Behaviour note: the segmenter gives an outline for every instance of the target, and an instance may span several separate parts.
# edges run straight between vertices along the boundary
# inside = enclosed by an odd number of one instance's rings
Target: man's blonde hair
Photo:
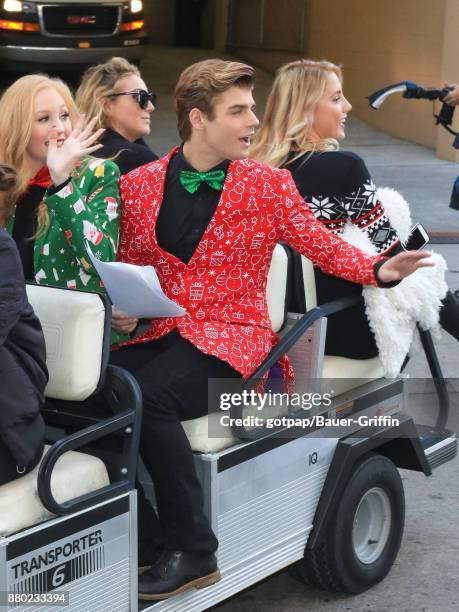
[[[125,77],[133,75],[140,77],[140,71],[135,65],[120,57],[114,57],[106,62],[89,67],[84,73],[79,87],[76,93],[76,103],[81,112],[85,113],[86,117],[88,121],[96,117],[97,121],[95,129],[110,127],[105,108],[110,95],[117,93],[116,89],[116,85],[119,80]]]
[[[255,70],[251,66],[238,62],[215,59],[210,59],[193,64],[182,72],[175,88],[174,103],[180,137],[184,142],[190,139],[192,132],[192,128],[189,118],[190,111],[194,108],[198,109],[211,119],[213,118],[214,102],[216,97],[234,86],[251,89],[253,87]]]
[[[78,119],[78,111],[69,88],[63,81],[43,74],[34,74],[21,77],[5,90],[0,100],[0,162],[10,165],[17,171],[18,179],[14,187],[6,194],[5,204],[11,213],[21,193],[26,189],[30,175],[30,171],[27,159],[27,149],[32,134],[34,101],[37,94],[44,89],[53,89],[61,95],[68,109],[72,126]],[[38,214],[39,227],[47,224],[47,211],[45,206],[40,206]]]
[[[282,166],[288,161],[289,153],[294,151],[294,155],[290,161],[299,157],[306,151],[323,150],[334,150],[338,148],[338,142],[333,139],[325,139],[315,143],[309,138],[317,105],[324,93],[328,77],[331,73],[335,74],[342,84],[342,72],[340,67],[328,61],[317,61],[304,59],[291,62],[281,67],[277,73],[267,101],[263,124],[255,136],[250,155],[254,158],[276,167]]]

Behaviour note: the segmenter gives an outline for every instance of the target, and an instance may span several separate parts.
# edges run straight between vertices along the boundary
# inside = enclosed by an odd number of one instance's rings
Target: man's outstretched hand
[[[408,276],[420,267],[431,267],[435,265],[434,263],[429,261],[431,255],[429,252],[419,251],[406,251],[401,253],[400,253],[384,262],[377,272],[378,279],[383,282],[391,282],[400,280]]]

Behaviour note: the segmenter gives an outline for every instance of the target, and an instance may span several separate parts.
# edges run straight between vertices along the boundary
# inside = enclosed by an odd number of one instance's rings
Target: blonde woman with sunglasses
[[[77,104],[81,112],[85,113],[88,119],[95,119],[97,128],[106,128],[101,140],[103,146],[97,154],[105,158],[113,158],[119,167],[121,175],[158,158],[143,139],[150,134],[151,114],[156,106],[156,96],[148,91],[137,67],[122,58],[114,57],[106,62],[88,68],[84,74],[76,95]]]

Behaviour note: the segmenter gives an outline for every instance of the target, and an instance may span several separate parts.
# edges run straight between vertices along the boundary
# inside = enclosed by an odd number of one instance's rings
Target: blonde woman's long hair
[[[342,72],[340,67],[330,62],[303,59],[291,62],[281,67],[278,71],[268,98],[262,126],[256,133],[250,154],[251,157],[275,167],[280,167],[296,159],[308,151],[316,151],[337,150],[338,143],[335,139],[310,140],[310,134],[316,107],[325,90],[328,75],[333,72],[342,83]],[[291,151],[295,154],[290,157]]]
[[[31,177],[27,156],[27,149],[32,133],[34,100],[39,91],[49,88],[56,90],[62,97],[68,109],[72,126],[78,119],[78,111],[70,90],[63,81],[43,74],[34,74],[21,77],[5,90],[0,100],[0,162],[12,166],[17,172],[18,180],[12,189],[5,196],[5,208],[9,217],[20,195],[26,190],[28,182]],[[38,233],[50,223],[46,206],[41,204],[38,210]]]
[[[108,118],[105,111],[106,103],[110,96],[117,93],[115,88],[118,81],[123,78],[131,75],[140,76],[140,73],[137,67],[121,57],[114,57],[106,62],[88,68],[83,75],[80,85],[76,93],[76,103],[81,112],[85,113],[86,117],[88,121],[96,117],[97,121],[95,129],[110,127]]]

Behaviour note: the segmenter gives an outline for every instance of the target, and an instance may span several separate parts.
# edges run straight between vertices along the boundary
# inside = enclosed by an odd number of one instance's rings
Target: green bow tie
[[[194,194],[202,183],[204,182],[212,188],[218,191],[222,191],[226,176],[224,170],[217,170],[205,172],[199,172],[182,170],[180,173],[180,183],[185,190],[191,194]]]

